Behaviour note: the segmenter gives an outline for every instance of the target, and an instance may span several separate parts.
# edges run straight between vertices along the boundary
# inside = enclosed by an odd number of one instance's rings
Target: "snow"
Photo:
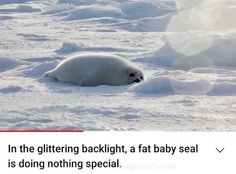
[[[236,2],[232,0],[189,1],[183,0],[119,0],[115,1],[105,0],[0,0],[0,15],[0,104],[0,129],[73,129],[96,130],[149,130],[172,131],[236,131],[236,124],[236,37],[235,14]],[[96,52],[123,56],[143,69],[145,76],[145,82],[124,86],[116,86],[80,87],[72,84],[62,83],[44,77],[44,73],[54,68],[60,62],[73,54]]]

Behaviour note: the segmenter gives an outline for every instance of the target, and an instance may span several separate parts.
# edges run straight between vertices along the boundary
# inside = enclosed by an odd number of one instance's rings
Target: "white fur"
[[[131,62],[121,57],[113,55],[97,54],[93,54],[82,54],[78,55],[68,58],[63,61],[54,69],[50,71],[45,73],[45,75],[53,78],[59,81],[73,83],[77,84],[81,86],[88,86],[109,85],[115,86],[122,85],[127,85],[136,82],[142,81],[145,78],[141,70],[133,65]]]

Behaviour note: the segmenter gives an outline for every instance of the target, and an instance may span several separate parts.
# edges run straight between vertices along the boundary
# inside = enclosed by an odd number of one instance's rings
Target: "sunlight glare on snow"
[[[194,32],[198,31],[199,32],[213,31],[216,30],[217,21],[221,20],[222,9],[224,5],[224,0],[210,0],[206,1],[202,0],[197,1],[181,0],[177,0],[177,6],[181,11],[172,18],[168,26],[167,31],[170,32],[182,32],[185,34],[180,37],[175,35],[169,35],[168,39],[171,45],[175,50],[188,56],[197,54],[200,52],[205,50],[211,46],[212,42],[212,38],[206,38],[198,41],[197,43],[195,39],[187,39],[188,38],[194,38],[195,36]],[[186,38],[189,42],[183,42]]]

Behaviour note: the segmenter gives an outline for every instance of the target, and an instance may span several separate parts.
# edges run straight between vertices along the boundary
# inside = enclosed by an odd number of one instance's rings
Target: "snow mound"
[[[162,6],[160,2],[157,4],[156,4],[149,2],[127,2],[121,4],[121,10],[122,12],[125,16],[125,18],[130,19],[135,19],[149,17],[153,17],[160,16],[166,14],[170,12],[170,10]]]
[[[78,45],[75,43],[64,42],[62,46],[57,50],[54,52],[62,54],[67,54],[80,51],[98,51],[105,52],[103,51],[108,52],[120,52],[129,51],[128,49],[122,48],[105,47],[90,47],[83,44],[80,44]]]
[[[17,61],[12,59],[6,58],[1,58],[0,56],[0,74],[2,72],[13,68],[20,64],[21,63]]]
[[[57,3],[60,4],[72,4],[77,6],[84,5],[88,5],[95,4],[99,2],[100,2],[100,3],[105,1],[90,0],[58,0]]]
[[[190,81],[179,81],[166,76],[162,76],[164,77],[155,77],[157,78],[147,80],[140,84],[130,88],[129,90],[139,94],[149,94],[168,95],[200,95],[208,93],[211,89],[212,87],[210,83],[204,80]]]
[[[168,26],[168,22],[169,22],[172,16],[172,14],[168,14],[163,16],[148,18],[142,18],[138,20],[134,20],[133,22],[129,22],[128,24],[124,23],[124,25],[118,26],[120,28],[128,31],[135,32],[161,32],[165,31]]]
[[[47,36],[43,35],[30,34],[20,33],[16,35],[24,37],[26,40],[35,41],[46,41],[50,40]]]
[[[8,87],[2,88],[0,89],[0,93],[6,94],[10,93],[14,93],[19,92],[23,90],[23,88],[19,86],[10,86]]]
[[[235,96],[236,94],[236,83],[230,82],[224,81],[226,82],[219,82],[211,83],[205,80],[186,81],[182,81],[171,78],[167,76],[161,76],[155,78],[144,81],[144,82],[129,88],[128,91],[133,92],[138,94],[151,95],[201,95],[222,96]]]
[[[212,41],[212,43],[209,48],[198,53],[194,55],[189,55],[189,56],[179,52],[175,49],[172,46],[169,41],[166,42],[163,47],[154,52],[149,53],[143,56],[138,58],[138,60],[144,63],[156,64],[161,66],[174,68],[178,69],[187,70],[194,68],[201,67],[227,66],[236,67],[236,48],[235,50],[236,44],[236,38],[224,37],[220,38],[218,38]],[[179,44],[187,47],[188,43],[189,42],[185,42],[185,44],[181,43]]]
[[[0,16],[0,21],[6,20],[10,20],[14,18],[10,16],[9,16]]]
[[[102,6],[98,6],[96,7],[93,6],[89,7],[83,7],[78,9],[72,10],[69,14],[65,19],[66,20],[73,20],[88,19],[93,18],[110,17],[119,17],[121,16],[121,12],[116,8],[108,6],[100,7]]]
[[[62,54],[63,52],[63,54],[77,52],[75,51],[80,51],[83,46],[82,44],[82,47],[77,45],[77,44],[74,43],[64,42],[62,46],[57,50],[54,52],[61,53]]]
[[[221,96],[235,96],[236,94],[236,83],[228,82],[220,82],[222,83],[217,83],[213,86],[211,91],[209,91],[209,95],[211,95],[216,96],[214,95]]]
[[[45,9],[44,10],[42,13],[43,15],[52,14],[68,14],[68,11],[70,11],[76,8],[75,7],[75,6],[71,4],[58,4],[51,6]]]
[[[51,62],[44,62],[40,63],[37,65],[36,65],[30,69],[24,71],[24,75],[28,77],[42,77],[44,73],[52,69],[56,66],[57,62],[58,61],[53,61]]]
[[[120,2],[121,3],[125,1],[127,2],[127,0],[118,0],[114,1],[114,0],[113,1],[109,0],[58,0],[57,3],[60,4],[69,4],[77,6],[95,6],[100,5],[102,6],[107,5],[118,6]]]
[[[17,3],[24,3],[28,1],[33,1],[31,0],[1,0],[0,3],[0,4],[4,4]]]
[[[33,12],[35,12],[42,11],[38,8],[34,8],[30,6],[26,5],[18,5],[16,9],[17,12],[26,13]]]
[[[59,6],[68,5],[76,7],[76,9],[72,10],[69,11],[66,20],[78,20],[83,19],[100,18],[104,17],[119,18],[127,19],[131,20],[136,19],[140,19],[150,17],[156,17],[161,16],[177,10],[173,4],[170,5],[168,2],[156,1],[158,2],[152,2],[126,1],[108,1],[104,0],[100,1],[94,0],[85,1],[81,0],[77,1],[78,0],[71,0],[67,1],[63,0],[59,0],[58,3]]]

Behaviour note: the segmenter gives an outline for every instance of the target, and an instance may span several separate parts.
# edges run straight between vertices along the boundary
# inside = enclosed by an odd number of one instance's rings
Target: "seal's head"
[[[128,80],[129,84],[134,83],[138,83],[144,80],[144,75],[142,71],[137,68],[130,68],[127,72]]]

